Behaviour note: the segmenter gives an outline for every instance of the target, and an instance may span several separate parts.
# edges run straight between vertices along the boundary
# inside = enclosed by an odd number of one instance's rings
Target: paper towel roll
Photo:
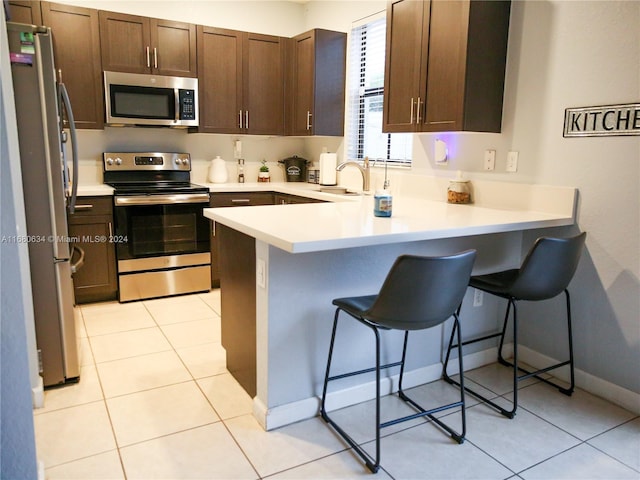
[[[337,153],[321,153],[319,163],[319,183],[322,185],[337,185],[337,174],[336,170],[337,164]]]

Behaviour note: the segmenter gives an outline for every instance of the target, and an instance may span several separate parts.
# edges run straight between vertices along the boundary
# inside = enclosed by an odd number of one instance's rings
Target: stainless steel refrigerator
[[[74,209],[77,181],[70,189],[69,172],[65,158],[66,144],[66,131],[62,129],[61,114],[63,106],[70,124],[72,147],[76,147],[73,117],[64,86],[56,82],[51,30],[47,28],[8,22],[7,27],[17,120],[27,231],[24,235],[10,241],[28,242],[36,336],[41,371],[45,387],[79,381],[79,359],[74,317],[74,295],[71,273],[72,269],[71,260],[72,246],[68,240],[67,211]],[[77,149],[73,148],[74,160],[73,172],[77,176]]]

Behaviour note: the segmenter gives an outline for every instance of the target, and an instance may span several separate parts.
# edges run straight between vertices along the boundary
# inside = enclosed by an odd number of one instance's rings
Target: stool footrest
[[[350,372],[345,373],[329,377],[328,377],[327,381],[331,381],[358,375],[366,373],[375,372],[377,367],[368,368],[356,371]],[[395,362],[380,366],[380,369],[385,369],[403,365],[401,361],[397,361],[399,362]]]
[[[518,370],[525,373],[525,375],[518,376],[517,379],[518,382],[532,377],[537,379],[545,383],[555,387],[559,389],[559,391],[570,396],[573,392],[574,388],[572,385],[568,388],[563,387],[560,385],[545,378],[539,376],[540,374],[545,373],[563,366],[566,366],[571,364],[570,360],[549,366],[545,368],[534,371],[529,371],[521,367],[518,367]],[[507,361],[503,359],[502,364],[507,366],[514,367],[513,363]]]

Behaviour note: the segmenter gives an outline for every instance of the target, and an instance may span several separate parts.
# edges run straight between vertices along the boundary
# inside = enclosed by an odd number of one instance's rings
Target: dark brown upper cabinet
[[[41,15],[40,2],[39,0],[9,0],[8,4],[9,6],[9,12],[10,16],[9,21],[20,23],[37,25],[41,25],[43,24]]]
[[[388,2],[383,125],[383,132],[425,132],[456,131],[501,132],[502,109],[510,9],[510,1],[428,0],[397,0]]]
[[[284,131],[284,39],[280,37],[202,26],[197,26],[200,113],[200,125],[196,131],[203,132],[235,134],[239,133],[263,135],[282,135]]]
[[[99,11],[100,34],[103,70],[136,73],[191,77],[197,77],[196,56],[196,27],[192,24],[105,11]]]
[[[83,129],[102,129],[104,125],[104,109],[100,55],[98,10],[47,2],[41,2],[42,22],[52,30],[55,63],[59,80],[66,85],[72,107],[76,128]]]
[[[346,33],[315,29],[288,40],[287,59],[287,80],[285,92],[286,100],[286,131],[288,135],[301,136],[317,135],[336,136],[344,135],[345,72],[346,68]]]

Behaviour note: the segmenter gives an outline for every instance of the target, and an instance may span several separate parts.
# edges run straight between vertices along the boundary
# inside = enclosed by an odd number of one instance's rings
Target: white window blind
[[[412,134],[387,134],[382,132],[386,27],[386,17],[382,17],[352,28],[350,39],[348,92],[347,149],[348,159],[361,160],[367,157],[373,162],[387,160],[390,164],[403,165],[411,165]]]

